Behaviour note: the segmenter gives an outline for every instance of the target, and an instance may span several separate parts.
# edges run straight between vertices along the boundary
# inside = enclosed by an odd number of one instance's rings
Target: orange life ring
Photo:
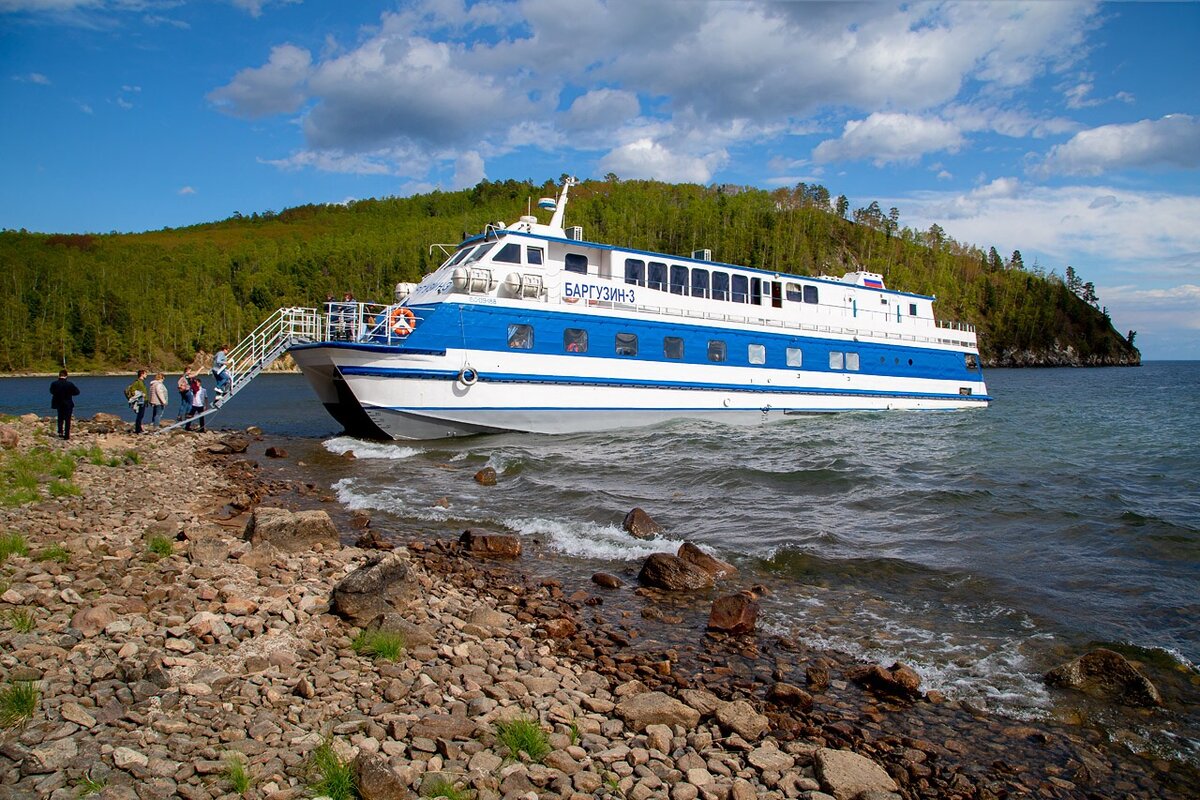
[[[390,313],[391,330],[394,334],[401,337],[406,336],[414,330],[415,326],[415,315],[409,308],[397,306]]]

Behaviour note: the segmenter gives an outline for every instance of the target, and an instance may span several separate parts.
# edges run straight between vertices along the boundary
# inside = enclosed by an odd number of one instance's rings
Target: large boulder
[[[739,593],[717,598],[712,605],[707,626],[708,630],[726,632],[736,634],[747,634],[755,631],[759,605],[757,599],[749,593]]]
[[[737,573],[737,569],[730,564],[714,557],[707,553],[691,542],[684,542],[677,551],[678,557],[710,574],[715,580],[731,576]]]
[[[89,638],[97,635],[101,632],[110,624],[118,619],[118,615],[110,606],[102,604],[100,605],[83,607],[75,613],[68,626],[78,631],[85,637]]]
[[[639,507],[635,507],[627,513],[623,521],[623,529],[636,538],[646,540],[653,538],[664,529],[652,519],[649,514]]]
[[[365,626],[381,615],[397,610],[414,593],[408,581],[408,562],[398,553],[390,552],[375,556],[347,576],[334,587],[332,601],[332,611],[359,626]]]
[[[223,438],[207,448],[208,453],[223,455],[242,453],[246,452],[251,441],[246,437],[235,434]]]
[[[898,791],[896,783],[884,768],[867,758],[850,751],[821,748],[814,753],[814,770],[823,790],[838,800],[849,800],[874,792],[894,793]]]
[[[321,510],[294,512],[285,509],[259,506],[255,508],[246,526],[244,538],[256,547],[267,544],[285,552],[297,553],[312,550],[317,545],[335,549],[340,546],[338,532],[328,514]]]
[[[846,673],[847,678],[869,689],[898,696],[911,698],[920,696],[920,676],[916,671],[904,664],[898,662],[886,669],[879,665],[862,666],[849,669]]]
[[[405,780],[391,768],[387,758],[381,754],[359,751],[351,765],[355,778],[354,783],[358,796],[365,800],[407,800],[412,797]]]
[[[714,585],[714,579],[709,573],[685,561],[677,556],[664,553],[656,553],[647,557],[638,576],[638,580],[641,585],[674,591],[695,590],[709,588]]]
[[[463,550],[471,554],[499,558],[515,558],[521,555],[521,544],[520,539],[512,535],[492,533],[476,529],[466,529],[460,537],[459,543]]]
[[[737,734],[747,741],[755,741],[763,736],[770,728],[770,721],[766,716],[761,714],[746,700],[739,700],[731,702],[724,703],[717,707],[715,715],[722,728]]]
[[[767,700],[781,706],[792,707],[807,711],[812,708],[814,701],[812,695],[806,691],[792,684],[784,682],[776,682],[769,689],[767,693]]]
[[[660,691],[651,691],[626,696],[616,705],[616,713],[629,724],[632,729],[638,732],[643,731],[647,725],[661,724],[670,726],[678,724],[689,730],[698,724],[701,712]]]
[[[1095,696],[1132,706],[1162,706],[1162,697],[1154,684],[1123,656],[1114,651],[1102,647],[1047,672],[1044,677],[1048,685],[1077,690]]]

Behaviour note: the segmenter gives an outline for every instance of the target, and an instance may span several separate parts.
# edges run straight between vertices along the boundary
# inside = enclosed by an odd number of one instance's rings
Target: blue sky
[[[774,187],[816,181],[860,207],[874,201],[900,210],[900,224],[923,230],[937,222],[953,237],[1062,274],[1068,264],[1093,283],[1119,330],[1135,329],[1145,358],[1200,358],[1200,3],[791,3],[552,0],[465,3],[458,0],[388,3],[311,0],[0,0],[0,150],[0,228],[57,232],[142,231],[303,204],[467,187],[484,178],[622,177]]]

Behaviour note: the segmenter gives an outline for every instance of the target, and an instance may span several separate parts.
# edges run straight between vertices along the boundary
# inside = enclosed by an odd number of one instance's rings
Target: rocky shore
[[[330,504],[325,490],[302,479],[266,479],[245,452],[255,434],[132,436],[113,420],[81,421],[70,443],[48,436],[54,422],[28,417],[12,424],[14,454],[40,448],[76,460],[70,489],[39,486],[39,499],[0,510],[0,530],[10,543],[0,570],[0,687],[36,689],[36,702],[27,716],[0,730],[0,796],[16,798],[298,798],[329,787],[318,780],[344,763],[360,797],[601,798],[881,800],[898,797],[1187,797],[1195,786],[1165,763],[1132,774],[1092,737],[996,719],[914,687],[903,665],[862,665],[754,634],[702,633],[709,608],[622,605],[622,599],[654,600],[654,591],[605,582],[573,587],[526,572],[513,549],[479,531],[454,542],[383,530]],[[696,628],[691,647],[659,642],[645,632],[657,614]],[[520,749],[507,734],[516,720],[534,729]],[[371,636],[381,631],[401,646],[390,656]],[[965,719],[979,736],[958,734]]]

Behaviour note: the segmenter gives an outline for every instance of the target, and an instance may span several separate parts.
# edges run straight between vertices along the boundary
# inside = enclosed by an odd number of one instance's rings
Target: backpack
[[[135,409],[144,402],[144,393],[140,390],[135,388],[136,381],[125,389],[125,396],[131,409]]]

